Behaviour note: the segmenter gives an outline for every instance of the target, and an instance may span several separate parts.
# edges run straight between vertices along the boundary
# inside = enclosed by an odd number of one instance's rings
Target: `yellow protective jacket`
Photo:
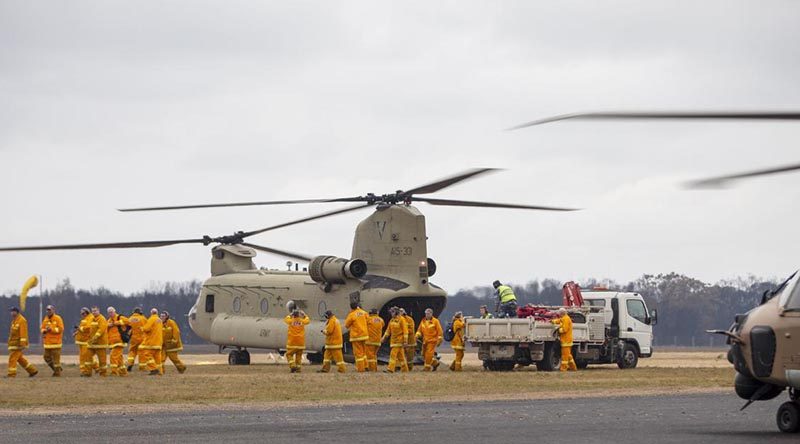
[[[43,345],[44,349],[57,349],[62,348],[62,344],[64,328],[64,324],[62,319],[58,314],[54,314],[51,316],[47,316],[42,320],[41,329],[43,340]],[[50,332],[46,331],[49,326]]]
[[[162,323],[160,318],[157,314],[152,314],[141,328],[143,335],[143,341],[139,348],[146,350],[159,350],[162,348],[163,340],[163,332]]]
[[[562,348],[563,347],[571,347],[573,344],[573,323],[571,318],[566,314],[560,318],[552,320],[551,322],[559,326],[558,330]]]
[[[414,341],[413,337],[415,333],[415,323],[414,318],[407,314],[402,316],[407,326],[408,333],[407,344],[409,345],[413,345],[415,341]]]
[[[443,338],[443,331],[440,323],[437,318],[433,317],[429,320],[425,317],[421,321],[416,334],[417,337],[422,337],[423,341],[425,344],[434,342],[439,344]]]
[[[463,350],[465,345],[464,340],[465,324],[462,318],[458,318],[453,321],[453,325],[452,327],[454,335],[451,341],[451,347],[455,350]]]
[[[108,348],[108,328],[106,319],[100,315],[95,316],[91,313],[88,317],[90,318],[89,324],[90,326],[88,343],[88,347],[92,349],[104,349]]]
[[[341,325],[339,321],[335,316],[331,316],[327,321],[323,332],[326,338],[325,343],[325,349],[341,349],[343,346],[343,338]]]
[[[163,340],[163,349],[167,352],[172,352],[183,351],[182,342],[179,327],[176,321],[170,318],[163,325],[163,330],[162,334]]]
[[[497,289],[499,299],[501,303],[506,303],[512,301],[516,301],[516,297],[511,287],[504,285],[500,285]]]
[[[75,344],[79,346],[87,346],[90,336],[92,315],[91,314],[82,318],[79,324],[78,329],[75,334]]]
[[[392,318],[389,322],[383,337],[382,340],[385,340],[388,336],[390,339],[390,347],[402,347],[406,345],[406,340],[409,334],[406,322],[400,315]]]
[[[370,315],[367,320],[368,326],[368,334],[369,338],[366,345],[381,346],[381,341],[383,330],[385,323],[382,318],[378,315]]]
[[[128,319],[128,323],[131,327],[130,343],[135,344],[140,344],[144,338],[144,334],[142,328],[147,321],[147,319],[141,314],[137,313],[133,313]]]
[[[305,326],[311,322],[307,315],[303,318],[295,318],[289,315],[284,318],[284,322],[288,325],[287,344],[286,346],[287,350],[292,349],[305,349]]]
[[[126,345],[122,339],[120,329],[125,330],[129,324],[128,319],[125,317],[118,314],[108,318],[107,321],[108,338],[109,348],[122,347]]]
[[[345,326],[349,331],[349,342],[357,342],[366,341],[369,339],[369,335],[367,325],[368,313],[362,309],[357,307],[356,309],[351,310],[345,321]]]
[[[10,331],[8,339],[8,351],[22,350],[28,347],[29,343],[28,329],[27,320],[19,313],[16,318],[17,319],[12,320],[10,326]]]

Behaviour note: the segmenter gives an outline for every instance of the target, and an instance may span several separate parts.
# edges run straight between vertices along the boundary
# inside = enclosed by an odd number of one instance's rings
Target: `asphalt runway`
[[[744,412],[739,412],[742,402],[733,393],[671,396],[451,403],[441,402],[402,404],[284,408],[259,408],[126,414],[77,415],[73,414],[0,416],[0,443],[28,442],[69,443],[139,442],[143,439],[151,439],[155,442],[292,443],[318,442],[333,443],[407,443],[490,442],[652,443],[797,443],[800,435],[786,435],[777,431],[774,419],[777,408],[784,399],[754,404]]]

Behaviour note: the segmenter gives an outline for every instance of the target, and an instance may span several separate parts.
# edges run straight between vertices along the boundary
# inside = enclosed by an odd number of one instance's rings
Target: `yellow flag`
[[[29,278],[25,283],[22,289],[20,296],[20,309],[23,313],[25,311],[26,301],[29,290],[37,286],[39,282],[38,277],[35,275]]]

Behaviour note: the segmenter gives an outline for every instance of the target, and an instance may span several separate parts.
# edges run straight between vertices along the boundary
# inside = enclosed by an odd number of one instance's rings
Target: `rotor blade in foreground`
[[[241,243],[240,245],[246,246],[257,250],[273,254],[290,258],[303,261],[310,262],[312,258],[301,254],[262,246],[250,243]]]
[[[697,180],[686,183],[686,188],[707,188],[722,187],[731,181],[746,178],[756,177],[782,173],[800,170],[800,163],[767,169],[741,173],[705,179]]]
[[[436,192],[460,182],[489,172],[498,171],[494,168],[481,168],[467,171],[457,175],[428,184],[414,188],[409,190],[403,192],[408,195],[427,194]]]
[[[359,204],[359,205],[331,211],[304,218],[257,230],[244,233],[240,236],[243,238],[255,235],[269,231],[289,226],[306,222],[331,216],[345,213],[365,208],[371,207],[371,204]]]
[[[196,243],[205,244],[207,239],[184,239],[182,240],[148,241],[136,242],[103,243],[85,244],[48,245],[36,246],[2,247],[0,251],[30,251],[53,250],[78,250],[101,249],[145,248],[152,248],[161,247],[179,244],[185,244]]]
[[[196,209],[208,208],[231,207],[253,206],[274,205],[294,204],[315,203],[350,202],[356,202],[364,199],[357,197],[349,197],[345,198],[325,199],[306,199],[292,200],[270,201],[243,202],[235,203],[200,204],[190,205],[151,207],[117,209],[121,212],[133,212],[152,211],[173,210]]]
[[[722,119],[745,120],[800,120],[800,112],[794,111],[780,112],[758,111],[738,111],[730,112],[724,111],[690,112],[673,111],[675,112],[594,112],[565,114],[536,120],[511,127],[508,131],[554,122],[566,120],[639,119]]]
[[[429,198],[415,198],[414,200],[428,203],[433,205],[450,206],[478,207],[495,208],[518,209],[553,211],[578,211],[581,209],[543,206],[539,206],[512,204],[489,202],[472,201],[445,199]]]

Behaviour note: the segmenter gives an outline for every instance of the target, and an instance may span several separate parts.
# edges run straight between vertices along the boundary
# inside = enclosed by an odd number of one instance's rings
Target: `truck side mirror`
[[[652,309],[650,313],[650,317],[647,319],[650,321],[646,323],[649,325],[656,325],[658,320],[657,311],[656,309]]]

